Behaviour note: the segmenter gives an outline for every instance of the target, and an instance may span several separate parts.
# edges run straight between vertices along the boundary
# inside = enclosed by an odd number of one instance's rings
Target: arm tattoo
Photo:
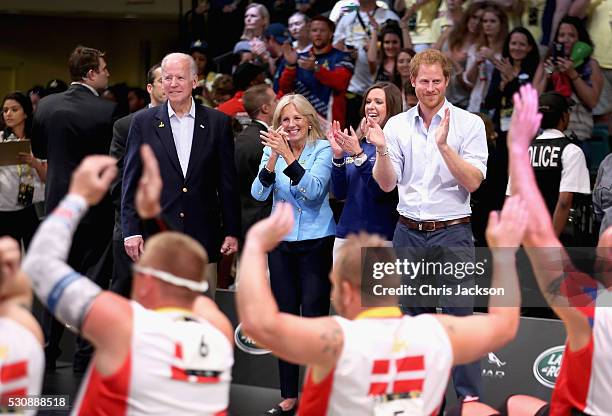
[[[329,354],[330,356],[335,358],[339,355],[341,344],[342,346],[342,331],[338,328],[330,328],[321,334],[321,340],[323,341],[324,345],[322,352],[325,354]]]

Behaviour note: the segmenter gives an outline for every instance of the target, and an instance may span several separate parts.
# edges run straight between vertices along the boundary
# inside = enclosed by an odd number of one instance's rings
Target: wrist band
[[[363,155],[364,154],[364,150],[361,150],[361,152],[355,154],[350,157],[357,158]]]
[[[340,163],[335,162],[335,160],[340,160],[338,159],[332,159],[332,163],[334,166],[339,168],[344,166],[346,162],[345,159],[342,159],[342,162]]]
[[[389,152],[388,148],[384,148],[386,149],[382,152],[379,151],[377,147],[376,152],[377,154],[381,156],[385,156],[388,155]]]

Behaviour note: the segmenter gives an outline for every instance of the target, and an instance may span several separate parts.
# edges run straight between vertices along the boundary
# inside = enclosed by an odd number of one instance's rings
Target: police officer
[[[542,114],[541,133],[531,144],[528,151],[539,189],[543,196],[550,214],[553,219],[553,227],[558,238],[567,222],[575,193],[590,194],[590,179],[585,157],[581,149],[562,133],[569,125],[570,111],[570,104],[564,96],[555,92],[548,92],[541,95],[539,101],[539,110]],[[511,190],[509,182],[507,194]]]

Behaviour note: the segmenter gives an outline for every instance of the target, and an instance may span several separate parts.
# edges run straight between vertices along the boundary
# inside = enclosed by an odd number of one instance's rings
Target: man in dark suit
[[[110,188],[111,196],[115,210],[115,223],[113,233],[112,251],[113,257],[113,269],[111,287],[111,291],[130,298],[132,272],[131,267],[132,261],[125,251],[120,216],[123,169],[127,138],[132,119],[135,113],[131,113],[115,122],[113,126],[113,135],[110,147],[110,155],[117,159],[118,173]],[[156,64],[150,68],[147,74],[147,83],[146,88],[150,98],[149,108],[156,107],[165,103],[166,99],[162,86],[161,64]]]
[[[45,96],[39,103],[33,122],[32,145],[34,156],[48,161],[45,202],[46,211],[50,213],[67,193],[72,173],[85,157],[92,154],[108,154],[112,133],[112,124],[115,104],[99,97],[99,93],[107,88],[109,75],[103,53],[93,48],[78,46],[70,55],[68,63],[72,84],[66,92]],[[112,259],[110,255],[113,218],[112,203],[108,195],[99,204],[91,208],[77,229],[68,259],[68,264],[78,272],[87,276],[103,288],[108,286]],[[46,312],[43,318],[43,327],[47,336],[46,359],[48,368],[53,369],[60,354],[59,343],[65,327],[56,321]],[[91,355],[91,347],[79,338],[74,361],[74,371],[79,372],[84,371]]]
[[[142,143],[150,144],[158,160],[164,185],[161,198],[164,219],[172,229],[186,233],[201,243],[207,251],[210,263],[207,272],[210,285],[210,295],[214,297],[216,286],[216,263],[220,258],[220,254],[228,255],[237,251],[240,228],[240,211],[234,154],[234,144],[229,117],[219,112],[195,104],[190,93],[197,83],[197,68],[192,56],[180,53],[171,53],[162,60],[162,87],[168,99],[166,104],[137,113],[133,118],[128,137],[123,180],[121,221],[126,251],[135,262],[143,251],[143,234],[134,205],[134,196],[141,170],[139,150]]]
[[[256,222],[270,215],[272,204],[272,195],[264,202],[258,201],[251,196],[251,188],[253,181],[259,172],[259,166],[263,153],[263,145],[260,138],[260,132],[263,130],[267,131],[272,122],[275,109],[278,100],[272,88],[266,84],[260,84],[247,89],[242,98],[245,109],[252,121],[235,139],[235,157],[238,176],[242,218],[242,228],[241,239],[244,239],[249,228]]]

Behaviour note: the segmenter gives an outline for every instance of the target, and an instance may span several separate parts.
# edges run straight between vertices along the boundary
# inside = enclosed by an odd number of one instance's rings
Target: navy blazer
[[[138,112],[133,118],[128,136],[123,179],[121,220],[123,236],[143,235],[134,203],[134,198],[141,172],[140,146],[144,143],[150,144],[158,160],[163,183],[161,198],[161,204],[164,217],[171,229],[183,232],[200,242],[207,251],[210,261],[215,263],[220,257],[220,249],[223,239],[227,236],[239,237],[240,233],[240,208],[236,170],[234,160],[234,142],[229,117],[222,113],[196,104],[193,141],[186,177],[183,176],[175,146],[166,104]]]

